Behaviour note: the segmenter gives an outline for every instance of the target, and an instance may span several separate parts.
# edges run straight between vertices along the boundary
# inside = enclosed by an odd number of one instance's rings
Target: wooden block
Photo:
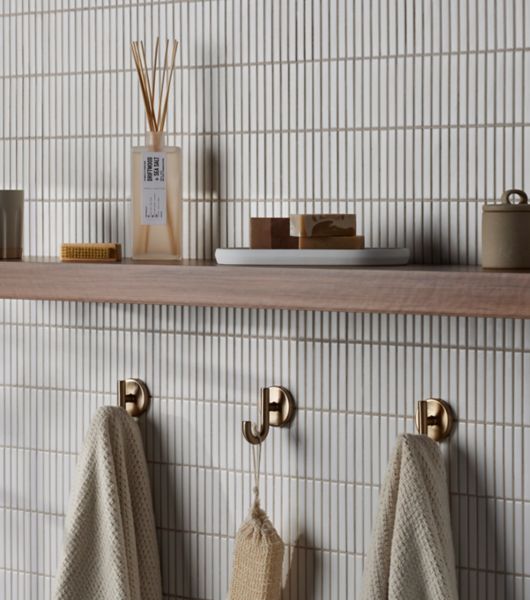
[[[296,214],[290,216],[290,235],[298,237],[328,237],[347,236],[351,237],[356,235],[356,216],[353,214]]]
[[[250,219],[250,247],[253,249],[279,249],[283,248],[288,249],[293,249],[298,248],[298,238],[290,236],[289,231],[290,227],[289,218],[268,217],[262,218],[255,217]]]
[[[333,237],[299,237],[298,240],[300,249],[360,249],[364,248],[364,236],[352,236],[348,237],[344,236],[337,236]]]

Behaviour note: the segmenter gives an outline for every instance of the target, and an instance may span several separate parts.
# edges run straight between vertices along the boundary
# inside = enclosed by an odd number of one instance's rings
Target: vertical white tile
[[[417,262],[479,263],[481,203],[497,198],[504,187],[524,187],[529,155],[524,149],[529,106],[523,86],[530,76],[527,46],[530,15],[522,0],[489,0],[480,11],[472,0],[460,3],[316,1],[260,3],[232,0],[169,3],[35,2],[6,2],[0,13],[3,51],[0,66],[2,176],[6,186],[21,185],[26,193],[25,252],[34,255],[54,254],[60,242],[113,238],[130,250],[128,227],[130,152],[144,126],[127,47],[130,39],[176,34],[181,40],[168,135],[183,146],[187,256],[209,258],[218,243],[230,246],[247,244],[249,215],[286,215],[296,210],[354,210],[370,245],[409,245]],[[274,431],[264,448],[263,481],[266,507],[290,545],[294,565],[285,598],[343,598],[360,588],[362,568],[385,466],[398,432],[411,429],[415,401],[436,394],[455,406],[459,422],[448,456],[461,594],[467,598],[529,596],[528,502],[530,498],[530,451],[524,435],[528,425],[528,325],[501,320],[356,316],[268,311],[192,309],[4,301],[0,301],[0,479],[0,597],[50,597],[77,455],[90,420],[98,405],[113,402],[117,378],[143,376],[154,394],[154,408],[144,434],[152,476],[163,561],[164,592],[173,598],[221,598],[226,594],[234,532],[250,505],[250,452],[239,436],[241,418],[255,418],[257,389],[276,382],[292,388],[300,409],[291,430]],[[206,154],[217,152],[219,189],[211,192]]]

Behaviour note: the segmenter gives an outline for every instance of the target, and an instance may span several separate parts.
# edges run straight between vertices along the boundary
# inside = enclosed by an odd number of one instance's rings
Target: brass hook
[[[443,400],[430,398],[418,402],[416,413],[416,428],[420,434],[426,435],[435,441],[441,441],[449,436],[452,430],[455,419],[453,411],[450,405]]]
[[[280,386],[273,386],[260,389],[260,401],[261,427],[258,428],[255,424],[250,421],[242,421],[242,427],[243,435],[248,442],[252,444],[258,444],[263,442],[268,435],[270,426],[277,427],[285,426],[292,421],[296,407],[293,396],[287,389]]]
[[[120,407],[127,411],[128,414],[133,417],[138,417],[145,413],[149,408],[151,399],[149,391],[146,385],[142,380],[134,378],[130,378],[125,380],[120,380],[118,386],[118,403]]]

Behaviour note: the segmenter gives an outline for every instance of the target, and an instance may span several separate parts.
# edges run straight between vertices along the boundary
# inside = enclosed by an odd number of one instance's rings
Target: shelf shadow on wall
[[[221,246],[221,225],[222,217],[220,191],[220,160],[218,152],[211,146],[205,149],[204,156],[204,171],[202,196],[204,200],[203,209],[203,223],[197,223],[197,231],[203,226],[202,236],[199,235],[196,241],[197,246],[194,250],[198,257],[209,259],[214,257],[215,249]],[[202,248],[199,247],[201,239],[202,238]],[[197,210],[197,219],[199,215]]]

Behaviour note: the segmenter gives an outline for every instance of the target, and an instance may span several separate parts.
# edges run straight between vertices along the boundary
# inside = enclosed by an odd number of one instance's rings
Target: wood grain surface
[[[476,267],[422,267],[418,266],[361,268],[219,266],[213,263],[194,261],[164,264],[160,263],[128,262],[116,264],[63,264],[54,260],[37,259],[20,261],[0,261],[0,294],[2,298],[204,306],[270,308],[356,312],[530,318],[530,272],[508,272],[484,271]]]

